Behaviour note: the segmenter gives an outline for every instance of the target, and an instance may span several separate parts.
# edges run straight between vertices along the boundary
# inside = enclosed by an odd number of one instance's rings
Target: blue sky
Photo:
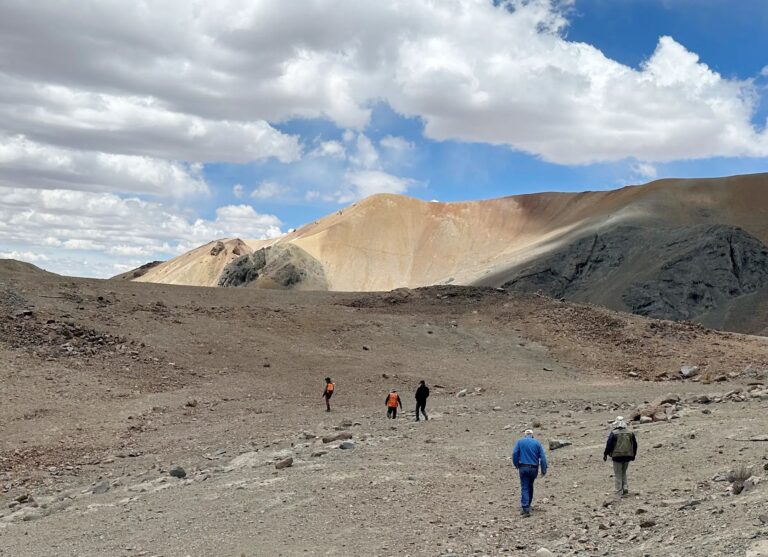
[[[488,198],[531,192],[609,189],[666,177],[704,177],[760,172],[768,170],[768,2],[757,0],[423,0],[402,3],[367,0],[320,0],[290,4],[279,0],[162,1],[149,10],[126,0],[88,0],[66,9],[53,0],[34,3],[9,0],[0,6],[0,256],[27,260],[61,273],[106,277],[152,259],[166,259],[219,236],[272,237],[376,192],[400,193],[427,200],[454,201]]]

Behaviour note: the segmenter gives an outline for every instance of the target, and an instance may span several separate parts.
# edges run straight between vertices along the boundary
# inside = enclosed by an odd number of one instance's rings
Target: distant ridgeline
[[[502,287],[511,291],[534,292],[664,319],[691,319],[713,327],[756,333],[768,333],[768,174],[711,179],[666,180],[609,191],[520,195],[491,200],[456,203],[426,202],[399,195],[378,194],[273,240],[219,239],[164,263],[146,266],[120,277],[143,282],[208,286],[348,291],[378,291],[444,284]]]

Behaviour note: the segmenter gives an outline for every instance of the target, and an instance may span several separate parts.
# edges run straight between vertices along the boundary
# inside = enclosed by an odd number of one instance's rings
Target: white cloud
[[[287,192],[286,188],[280,184],[274,181],[264,181],[255,188],[250,195],[251,198],[260,199],[270,199],[279,197]]]
[[[346,150],[343,144],[334,140],[321,142],[320,145],[311,152],[311,156],[322,157],[328,157],[342,159],[346,159]]]
[[[233,188],[233,194],[236,198],[240,198],[243,196],[244,192],[244,186],[240,184],[236,184]]]
[[[757,92],[751,82],[724,78],[670,37],[663,37],[642,68],[632,68],[610,59],[593,46],[564,39],[569,0],[424,0],[420,2],[363,0],[343,0],[294,3],[281,0],[167,1],[148,10],[141,2],[84,0],[75,6],[51,0],[5,2],[0,27],[0,50],[4,55],[0,94],[0,131],[57,147],[198,162],[217,160],[239,162],[271,156],[289,162],[301,155],[297,140],[266,123],[301,117],[322,118],[359,132],[369,123],[371,103],[385,101],[401,114],[422,119],[428,137],[505,145],[560,163],[576,164],[632,158],[652,162],[712,156],[768,156],[768,135],[751,124]]]
[[[379,144],[385,148],[391,150],[395,152],[403,152],[411,150],[414,148],[414,144],[401,137],[388,135],[379,140]]]
[[[338,203],[348,203],[379,193],[390,193],[401,194],[406,192],[409,186],[413,184],[413,180],[402,178],[380,171],[366,171],[348,172],[345,177],[349,185],[347,188],[337,191],[335,196]]]
[[[36,143],[22,136],[9,137],[0,135],[0,186],[59,189],[63,188],[81,190],[141,193],[145,194],[181,196],[191,194],[208,193],[208,187],[203,178],[200,165],[181,163],[142,156],[120,155],[72,150]]]
[[[212,119],[175,111],[157,98],[89,92],[64,86],[19,82],[16,89],[26,97],[21,104],[0,103],[0,115],[5,129],[12,133],[26,136],[38,141],[67,148],[198,162],[228,162],[241,163],[273,157],[287,163],[300,158],[301,150],[297,137],[283,134],[264,121],[232,121],[225,119]]]
[[[647,163],[639,162],[633,165],[632,168],[633,173],[640,177],[644,179],[651,180],[655,179],[657,176],[657,170],[655,166]]]
[[[33,263],[44,262],[50,260],[47,256],[43,254],[26,251],[22,252],[18,251],[0,251],[0,259],[13,259]]]
[[[250,205],[229,205],[217,208],[214,219],[203,219],[182,211],[172,209],[160,203],[133,198],[124,198],[113,194],[63,190],[44,190],[0,187],[0,250],[4,253],[29,253],[38,255],[46,268],[56,272],[86,276],[107,276],[115,269],[114,265],[138,265],[151,259],[166,259],[216,238],[227,237],[256,238],[272,238],[281,234],[281,222],[276,216],[257,213]]]
[[[349,157],[351,162],[354,166],[366,169],[376,168],[379,163],[379,154],[372,142],[367,136],[361,133],[357,137],[355,150]]]

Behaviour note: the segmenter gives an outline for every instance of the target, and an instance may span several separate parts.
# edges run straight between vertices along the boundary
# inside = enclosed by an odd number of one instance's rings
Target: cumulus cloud
[[[632,165],[632,169],[633,173],[643,179],[650,180],[654,180],[657,176],[657,168],[653,165],[647,163],[639,162]]]
[[[610,59],[591,45],[566,40],[568,0],[425,0],[420,2],[360,0],[325,0],[309,3],[287,3],[281,0],[167,1],[148,10],[136,2],[84,0],[74,7],[50,0],[4,2],[0,33],[0,51],[4,59],[0,108],[4,132],[63,147],[200,162],[215,160],[244,161],[271,156],[288,162],[301,155],[296,138],[279,132],[268,123],[294,118],[326,118],[341,127],[360,131],[369,123],[371,102],[385,101],[401,114],[422,118],[427,137],[506,145],[558,163],[576,164],[632,158],[651,162],[714,156],[768,156],[768,135],[751,124],[757,97],[752,82],[723,78],[671,37],[663,37],[642,67],[632,68]]]
[[[265,200],[266,199],[277,198],[287,193],[287,189],[276,181],[264,181],[255,188],[250,195],[252,198]]]
[[[19,251],[0,251],[0,259],[13,259],[33,263],[48,261],[49,258],[44,254],[37,253],[26,251],[23,252]]]
[[[414,144],[411,142],[401,137],[388,135],[380,139],[379,143],[382,147],[397,152],[403,152],[411,150],[414,148]]]
[[[123,198],[115,194],[64,190],[42,190],[27,188],[0,187],[0,249],[5,253],[20,253],[18,246],[25,246],[24,253],[37,255],[39,261],[46,261],[45,267],[57,272],[72,272],[86,276],[106,276],[119,265],[139,265],[149,259],[165,259],[220,237],[272,238],[281,234],[281,221],[276,216],[258,213],[249,205],[229,205],[217,208],[214,219],[203,219],[183,211],[171,209],[161,203],[132,198]]]
[[[346,150],[343,144],[334,140],[322,142],[309,154],[316,157],[328,157],[342,159],[346,159]]]
[[[127,192],[168,196],[181,196],[191,194],[208,193],[208,187],[202,176],[200,164],[188,164],[142,156],[109,154],[98,152],[72,150],[34,142],[22,136],[9,137],[0,135],[0,186],[19,186],[28,188],[69,189],[93,191]]]
[[[363,171],[356,171],[347,173],[345,177],[349,186],[342,190],[337,191],[335,196],[338,203],[348,203],[378,193],[393,193],[400,194],[405,193],[408,188],[413,182],[412,180],[398,177],[381,171],[376,171],[367,170]]]
[[[237,184],[233,187],[232,192],[233,190],[233,194],[236,198],[240,198],[243,196],[244,192],[244,186],[240,184]]]

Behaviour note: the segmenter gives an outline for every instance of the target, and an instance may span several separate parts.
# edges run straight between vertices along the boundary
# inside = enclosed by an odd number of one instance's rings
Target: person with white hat
[[[623,417],[619,416],[611,425],[612,430],[609,435],[604,452],[603,460],[606,461],[609,455],[612,458],[614,470],[615,490],[617,497],[623,497],[629,493],[628,488],[627,471],[629,463],[635,460],[638,446],[635,434],[627,429],[627,424]]]
[[[547,474],[548,466],[544,449],[540,442],[533,437],[533,430],[526,428],[523,438],[517,441],[514,447],[512,457],[513,464],[519,472],[521,487],[521,515],[525,517],[530,516],[530,511],[534,490],[534,483],[537,477],[540,467],[543,478]]]

